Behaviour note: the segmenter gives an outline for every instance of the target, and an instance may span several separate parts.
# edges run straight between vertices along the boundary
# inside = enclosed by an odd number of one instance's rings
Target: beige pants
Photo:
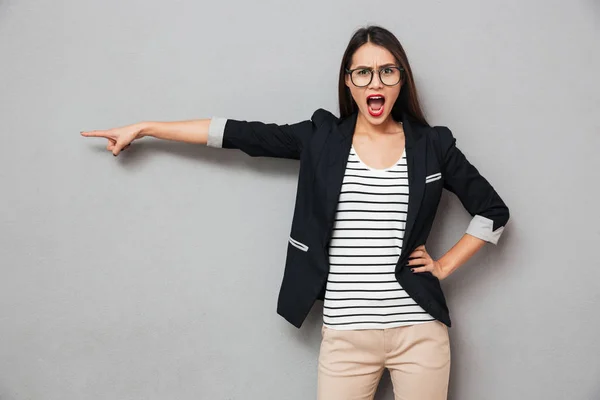
[[[385,367],[389,369],[396,400],[447,400],[450,365],[450,350],[447,326],[438,321],[430,322],[385,329],[355,330],[336,330],[323,326],[318,371],[318,400],[372,400]]]

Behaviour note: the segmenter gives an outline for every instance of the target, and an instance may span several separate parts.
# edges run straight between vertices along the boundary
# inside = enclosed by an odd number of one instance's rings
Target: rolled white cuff
[[[466,233],[496,245],[504,229],[504,226],[500,227],[493,231],[493,221],[490,219],[479,215],[475,215],[471,221],[467,229]]]
[[[209,125],[209,129],[207,142],[207,146],[211,147],[222,148],[223,144],[223,138],[225,127],[227,120],[226,118],[213,117]]]

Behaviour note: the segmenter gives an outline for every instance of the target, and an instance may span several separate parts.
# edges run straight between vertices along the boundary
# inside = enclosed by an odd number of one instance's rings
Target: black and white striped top
[[[395,278],[394,270],[402,248],[408,204],[409,189],[406,156],[405,151],[394,166],[386,169],[373,169],[362,162],[352,146],[348,160],[339,199],[329,250],[330,270],[327,283],[324,305],[324,323],[328,328],[345,330],[362,329],[381,329],[435,320],[407,294]]]

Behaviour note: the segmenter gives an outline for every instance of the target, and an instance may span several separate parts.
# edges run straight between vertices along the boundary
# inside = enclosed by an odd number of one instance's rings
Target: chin
[[[369,114],[368,118],[372,125],[380,125],[387,121],[387,117],[383,118],[377,118],[371,117]]]
[[[390,117],[391,119],[391,114],[389,113],[384,113],[383,115],[376,117],[372,116],[368,111],[364,112],[366,111],[361,110],[361,113],[365,119],[369,121],[372,125],[378,125],[382,124],[387,121]]]

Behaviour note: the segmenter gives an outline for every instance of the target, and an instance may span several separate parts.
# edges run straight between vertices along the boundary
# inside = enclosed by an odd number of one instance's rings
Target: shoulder
[[[451,130],[446,126],[432,126],[429,130],[429,136],[435,144],[439,146],[444,153],[447,150],[455,144],[456,140]]]
[[[311,119],[318,128],[326,124],[328,125],[332,125],[338,122],[339,118],[329,111],[322,108],[320,108],[313,112]]]

